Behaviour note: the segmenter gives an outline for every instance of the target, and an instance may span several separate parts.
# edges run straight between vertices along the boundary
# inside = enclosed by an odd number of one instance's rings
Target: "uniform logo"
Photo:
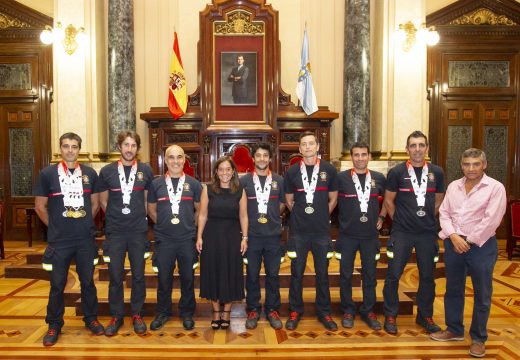
[[[320,180],[322,181],[326,181],[327,179],[327,173],[323,171],[324,172],[320,172],[319,177],[320,175]]]
[[[185,182],[183,185],[183,190],[186,191],[190,191],[190,184]]]
[[[428,177],[429,181],[434,182],[435,180],[435,175],[432,173],[428,173]]]
[[[137,172],[136,177],[137,175],[137,180],[139,181],[143,181],[144,179],[144,174],[141,172]]]
[[[88,175],[83,175],[82,178],[83,184],[88,185],[89,183],[89,179]]]
[[[278,190],[278,186],[277,182],[273,180],[271,184],[272,189],[274,190]]]
[[[376,183],[375,179],[371,179],[371,186],[372,188],[376,188]]]

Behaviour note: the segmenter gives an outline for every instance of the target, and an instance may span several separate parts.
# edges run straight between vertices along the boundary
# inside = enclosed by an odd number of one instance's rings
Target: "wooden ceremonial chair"
[[[192,177],[195,177],[195,170],[191,164],[190,161],[190,160],[186,155],[186,157],[183,169],[184,173]]]
[[[0,257],[1,259],[5,259],[4,236],[3,228],[4,224],[4,205],[3,201],[0,200]]]
[[[514,199],[509,201],[510,225],[510,233],[506,245],[508,260],[512,259],[513,252],[516,246],[517,241],[520,239],[520,199]]]
[[[237,168],[238,174],[242,174],[254,171],[254,162],[250,154],[250,148],[245,145],[239,144],[234,147],[233,152],[231,157],[235,164]]]
[[[296,163],[302,160],[303,158],[301,154],[297,153],[293,154],[291,154],[289,158],[289,167],[290,167]]]

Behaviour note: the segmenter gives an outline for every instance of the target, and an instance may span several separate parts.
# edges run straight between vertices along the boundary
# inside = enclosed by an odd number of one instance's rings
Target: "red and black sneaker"
[[[366,314],[361,314],[361,318],[368,326],[370,328],[373,330],[381,330],[381,324],[377,319],[376,313],[370,312]]]
[[[295,330],[297,327],[301,319],[301,315],[297,312],[293,312],[295,311],[291,312],[289,318],[286,322],[286,324],[285,326],[287,330]]]
[[[327,315],[318,317],[318,319],[324,326],[327,330],[331,331],[335,331],[338,329],[337,325],[329,314]]]
[[[43,338],[43,345],[46,346],[52,346],[57,342],[59,334],[60,334],[61,330],[60,328],[49,328],[46,334]]]
[[[269,312],[267,316],[267,318],[272,328],[276,330],[282,329],[283,325],[278,313],[276,310],[272,310],[274,311]]]
[[[259,315],[255,310],[253,310],[248,312],[246,321],[245,326],[248,329],[255,329],[257,326]]]
[[[93,334],[97,336],[104,335],[105,333],[104,327],[100,324],[98,320],[96,319],[87,324],[85,324],[85,327],[91,331],[92,333]]]

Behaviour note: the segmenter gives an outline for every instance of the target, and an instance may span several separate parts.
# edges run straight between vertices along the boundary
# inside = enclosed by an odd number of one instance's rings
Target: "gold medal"
[[[78,217],[85,217],[86,215],[86,211],[84,210],[80,210],[79,212],[80,216]]]
[[[80,217],[81,217],[81,216],[79,211],[73,211],[72,213],[72,217],[76,219]]]
[[[73,211],[71,210],[67,210],[67,215],[65,215],[69,218],[73,218],[74,217],[73,215]]]
[[[264,214],[261,214],[257,221],[262,224],[266,224],[268,221],[268,220],[265,216]]]
[[[180,219],[179,219],[176,217],[175,217],[171,219],[171,223],[175,225],[179,224],[180,223]]]
[[[309,214],[309,215],[314,213],[314,208],[310,206],[307,206],[305,209],[305,213]]]

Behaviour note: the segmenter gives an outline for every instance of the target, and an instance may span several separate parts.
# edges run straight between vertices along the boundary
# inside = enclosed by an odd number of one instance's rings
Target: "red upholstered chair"
[[[190,162],[190,160],[187,155],[186,158],[183,169],[184,173],[193,177],[195,177],[195,170],[192,166]]]
[[[517,242],[520,238],[520,202],[519,198],[514,200],[510,200],[509,204],[510,220],[510,232],[509,236],[507,240],[506,246],[508,258],[510,261],[512,258],[513,252]]]
[[[3,227],[4,225],[4,205],[3,201],[0,201],[0,257],[1,259],[5,259],[4,239]]]
[[[301,161],[303,158],[301,154],[297,153],[293,154],[291,154],[289,158],[289,167],[290,167],[294,164]]]
[[[252,158],[250,154],[250,148],[245,145],[239,144],[234,146],[232,154],[232,158],[235,163],[237,170],[239,174],[244,173],[252,172],[254,169],[254,163]]]

